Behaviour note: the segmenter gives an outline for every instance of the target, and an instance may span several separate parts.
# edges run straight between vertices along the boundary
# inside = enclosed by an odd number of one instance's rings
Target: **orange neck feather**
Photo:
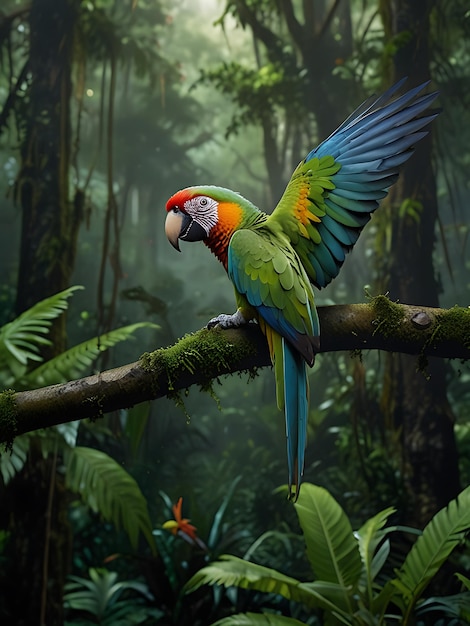
[[[218,220],[215,226],[211,229],[209,237],[204,240],[204,242],[223,265],[227,271],[227,260],[228,246],[232,235],[240,226],[242,222],[242,218],[243,214],[242,209],[238,204],[230,202],[220,202],[218,208]]]

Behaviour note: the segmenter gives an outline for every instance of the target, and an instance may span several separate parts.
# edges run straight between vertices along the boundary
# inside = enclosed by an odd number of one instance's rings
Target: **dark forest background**
[[[203,246],[184,246],[178,256],[164,236],[165,201],[176,190],[191,184],[214,184],[235,189],[270,213],[298,161],[341,122],[362,100],[407,75],[409,87],[428,81],[440,92],[441,114],[332,285],[317,294],[317,304],[360,302],[380,292],[402,303],[449,307],[469,303],[470,13],[466,0],[173,0],[4,0],[0,12],[0,379],[3,388],[29,388],[73,378],[130,361],[203,326],[215,314],[234,311],[233,290],[223,270]],[[240,611],[268,611],[310,624],[331,623],[320,610],[295,609],[279,595],[206,588],[185,596],[182,585],[204,565],[227,551],[303,580],[311,580],[295,510],[277,488],[285,482],[284,418],[276,409],[272,371],[265,369],[252,380],[242,376],[220,380],[211,393],[198,391],[109,415],[93,423],[79,422],[22,436],[0,458],[0,616],[4,624],[209,624]],[[346,511],[354,529],[387,506],[396,508],[393,523],[421,528],[470,482],[470,374],[467,363],[430,359],[423,369],[415,357],[396,354],[321,354],[312,372],[306,481],[325,486]],[[179,496],[205,548],[162,528]],[[434,594],[452,594],[462,589],[447,575],[435,584]],[[465,623],[465,610],[440,610],[441,623]],[[468,576],[469,554],[463,546],[451,569]],[[391,549],[397,564],[412,540],[408,534]],[[101,348],[87,353],[86,342],[100,336]]]

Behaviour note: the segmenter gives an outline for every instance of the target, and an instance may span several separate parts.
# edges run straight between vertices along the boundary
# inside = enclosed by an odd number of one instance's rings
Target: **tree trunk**
[[[21,167],[16,184],[16,199],[22,210],[21,252],[17,288],[16,313],[20,313],[38,301],[69,286],[75,255],[77,235],[81,216],[79,202],[70,200],[69,181],[71,142],[70,101],[72,92],[72,61],[74,41],[74,30],[79,10],[79,0],[33,0],[30,12],[30,59],[31,82],[28,98],[28,109],[24,121],[26,128],[21,148]],[[50,356],[65,348],[65,327],[64,316],[60,316],[52,332],[53,345]]]
[[[81,214],[79,191],[71,201],[69,175],[72,139],[70,113],[72,64],[74,51],[74,32],[80,9],[80,0],[33,0],[29,12],[30,49],[29,54],[30,86],[26,101],[26,111],[20,115],[24,131],[21,148],[21,166],[16,185],[16,200],[22,211],[21,249],[17,289],[16,312],[20,313],[38,301],[70,286]],[[69,561],[70,535],[67,518],[67,505],[63,487],[56,471],[56,454],[44,459],[40,451],[31,450],[29,464],[6,489],[6,499],[11,505],[8,526],[10,532],[9,547],[16,556],[8,560],[7,578],[12,589],[4,596],[8,613],[18,626],[33,624],[53,626],[63,624],[62,592]],[[51,327],[50,338],[53,345],[44,347],[43,356],[47,359],[63,351],[66,343],[65,316],[60,316]]]
[[[448,503],[460,490],[457,452],[453,429],[454,418],[446,394],[446,365],[442,360],[430,359],[425,374],[417,371],[416,358],[405,355],[387,355],[382,401],[383,411],[402,432],[404,470],[410,498],[409,522],[422,527],[434,513]],[[388,277],[387,287],[393,300],[437,307],[439,289],[433,266],[433,255],[438,208],[435,179],[432,167],[432,141],[429,135],[419,143],[414,155],[402,172],[398,184],[393,187],[390,194],[391,220],[391,250],[387,253],[386,266]],[[433,0],[397,0],[382,3],[387,39],[405,42],[394,55],[390,83],[408,74],[413,86],[430,79],[429,17],[434,4]]]
[[[1,527],[7,527],[11,534],[6,551],[6,564],[2,573],[2,600],[0,604],[7,613],[0,613],[3,623],[18,626],[61,626],[63,622],[63,588],[71,557],[71,532],[68,520],[68,500],[63,477],[58,475],[55,456],[44,459],[40,447],[32,442],[27,464],[21,472],[14,477],[2,498],[2,512],[0,519]]]

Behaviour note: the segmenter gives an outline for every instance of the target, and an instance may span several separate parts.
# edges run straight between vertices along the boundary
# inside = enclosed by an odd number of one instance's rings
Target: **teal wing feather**
[[[274,232],[285,232],[300,258],[311,281],[316,287],[324,287],[338,274],[347,253],[354,245],[361,231],[382,199],[387,195],[388,189],[397,179],[399,168],[412,154],[414,144],[427,134],[426,126],[438,115],[438,111],[425,111],[439,94],[419,95],[427,84],[420,85],[399,97],[393,97],[405,81],[400,81],[381,96],[367,100],[327,139],[308,154],[295,170],[279,203],[265,225]]]
[[[289,492],[291,498],[297,498],[303,473],[306,443],[308,410],[308,391],[307,364],[312,365],[318,344],[319,324],[309,280],[296,254],[289,245],[275,239],[271,232],[259,228],[254,230],[242,229],[234,233],[229,244],[228,257],[228,274],[237,290],[257,312],[260,325],[267,337],[275,373],[278,407],[285,412],[287,447]]]

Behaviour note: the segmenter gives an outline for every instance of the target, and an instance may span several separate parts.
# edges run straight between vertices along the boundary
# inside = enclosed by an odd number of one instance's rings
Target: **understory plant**
[[[162,611],[150,606],[148,601],[154,599],[145,583],[136,580],[118,581],[118,574],[102,568],[90,568],[88,578],[76,576],[70,576],[66,588],[66,593],[64,597],[64,608],[72,615],[82,616],[66,624],[82,625],[99,624],[103,626],[125,626],[154,623],[162,615]]]
[[[7,450],[0,452],[0,475],[6,485],[23,469],[32,445],[45,457],[52,455],[55,465],[64,475],[67,488],[80,496],[90,509],[126,532],[132,547],[137,548],[139,534],[143,535],[153,551],[155,544],[146,500],[134,478],[116,461],[102,450],[76,445],[80,421],[76,420],[16,437]],[[74,346],[50,360],[44,361],[41,352],[41,347],[51,344],[48,334],[53,321],[67,310],[69,299],[80,286],[74,286],[39,302],[16,318],[0,327],[0,385],[20,390],[61,383],[80,376],[90,368],[103,351],[132,337],[135,331],[144,327],[156,328],[154,324],[144,322],[122,327]]]
[[[437,513],[424,529],[398,567],[390,568],[390,560],[396,562],[397,556],[391,550],[390,533],[406,529],[386,525],[395,509],[387,508],[367,520],[357,531],[353,531],[350,521],[339,504],[324,488],[305,483],[295,507],[303,533],[307,556],[314,577],[311,581],[303,582],[280,572],[230,555],[224,555],[195,574],[185,587],[188,594],[206,584],[220,585],[273,594],[288,601],[289,615],[285,616],[278,613],[241,613],[216,621],[217,626],[268,626],[292,626],[306,623],[292,617],[297,605],[301,605],[311,614],[318,615],[323,623],[333,626],[343,624],[354,626],[367,626],[397,623],[405,626],[428,614],[466,620],[470,617],[470,580],[460,573],[456,574],[464,590],[450,597],[425,597],[424,593],[431,581],[456,547],[463,542],[470,527],[470,486],[446,507]]]

